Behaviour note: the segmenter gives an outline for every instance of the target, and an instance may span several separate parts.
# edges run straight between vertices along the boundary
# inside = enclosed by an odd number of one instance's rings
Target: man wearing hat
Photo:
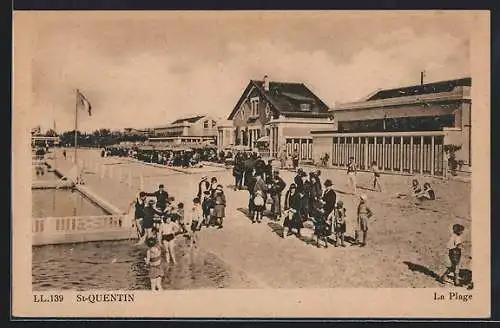
[[[302,170],[304,169],[301,168],[297,169],[297,174],[294,179],[294,182],[296,186],[297,190],[297,192],[302,193],[304,189],[304,187],[303,178],[307,176],[307,174]]]
[[[335,192],[333,188],[333,184],[331,180],[327,179],[324,184],[325,188],[325,190],[323,194],[322,199],[324,203],[324,207],[325,214],[327,217],[331,215],[334,211],[337,197]]]
[[[147,196],[154,196],[156,199],[156,206],[160,211],[164,211],[166,209],[169,197],[168,192],[164,190],[164,185],[160,184],[158,190],[153,193],[148,193]]]
[[[270,193],[272,200],[272,205],[271,210],[274,220],[278,220],[281,216],[281,199],[282,193],[286,186],[286,184],[283,179],[279,175],[279,171],[274,169],[273,175],[270,182]]]
[[[203,200],[203,196],[205,195],[208,190],[208,192],[209,194],[210,184],[208,181],[208,177],[204,175],[199,183],[197,197],[200,201]]]

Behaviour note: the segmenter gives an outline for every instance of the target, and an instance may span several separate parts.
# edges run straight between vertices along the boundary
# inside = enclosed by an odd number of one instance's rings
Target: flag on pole
[[[79,107],[80,108],[86,109],[88,112],[89,116],[91,116],[91,111],[92,107],[91,104],[83,94],[78,90],[77,91],[77,104]]]

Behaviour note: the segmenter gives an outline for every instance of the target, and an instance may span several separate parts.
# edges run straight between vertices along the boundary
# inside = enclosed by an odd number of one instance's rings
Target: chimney
[[[269,82],[268,77],[269,76],[265,75],[263,81],[263,86],[265,91],[269,91]]]

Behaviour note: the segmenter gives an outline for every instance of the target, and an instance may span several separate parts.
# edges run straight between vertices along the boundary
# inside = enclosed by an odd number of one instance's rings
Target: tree
[[[51,129],[50,129],[46,131],[45,136],[52,137],[53,137],[57,136],[57,132],[55,130]]]
[[[463,161],[457,161],[456,158],[456,151],[460,150],[461,149],[461,145],[449,144],[448,145],[444,145],[443,149],[449,156],[448,161],[448,165],[450,169],[453,176],[457,176],[457,168],[461,167],[463,165]]]

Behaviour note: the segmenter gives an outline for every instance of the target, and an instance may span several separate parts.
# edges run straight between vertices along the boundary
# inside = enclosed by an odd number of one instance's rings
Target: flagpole
[[[76,92],[75,111],[75,128],[74,141],[75,151],[74,162],[77,166],[77,146],[78,148],[77,139],[78,120],[78,94],[79,90],[77,88]],[[77,169],[78,171],[78,166]]]

